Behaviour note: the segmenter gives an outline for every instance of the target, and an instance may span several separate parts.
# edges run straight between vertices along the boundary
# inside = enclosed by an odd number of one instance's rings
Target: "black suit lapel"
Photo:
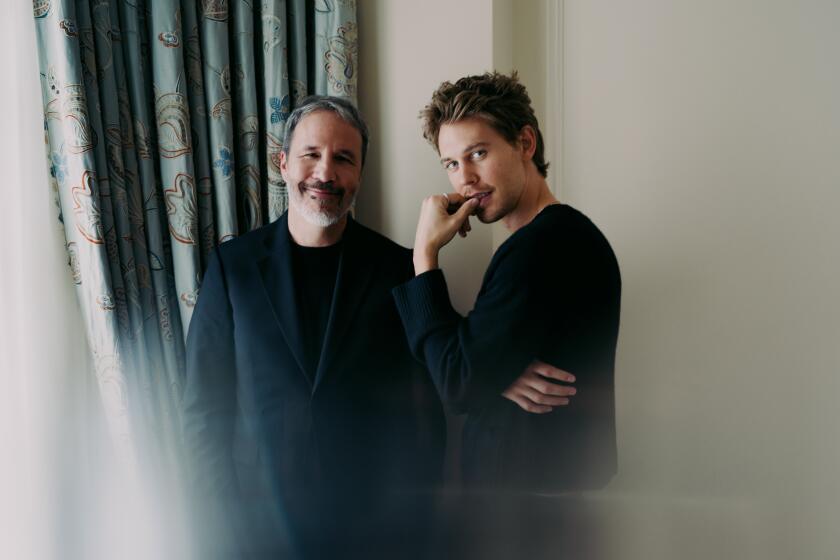
[[[338,359],[341,346],[362,302],[365,297],[374,273],[366,257],[357,226],[352,218],[348,218],[348,222],[344,237],[344,244],[339,264],[335,290],[333,296],[329,319],[315,379],[315,391],[323,380],[329,368]]]
[[[274,316],[293,355],[298,366],[312,386],[313,372],[306,372],[303,345],[301,337],[301,317],[296,300],[295,284],[293,274],[290,236],[288,230],[287,214],[285,214],[274,223],[275,233],[267,239],[264,255],[256,262],[263,282],[263,286]]]

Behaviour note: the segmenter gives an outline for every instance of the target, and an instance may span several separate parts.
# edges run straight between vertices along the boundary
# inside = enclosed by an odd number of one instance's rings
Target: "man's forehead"
[[[303,116],[299,122],[292,137],[292,145],[305,146],[332,144],[341,144],[345,149],[361,150],[362,139],[361,134],[354,126],[333,112],[326,110],[318,110]]]
[[[441,156],[452,157],[459,155],[465,150],[477,145],[490,143],[499,135],[490,125],[480,118],[471,117],[451,123],[446,123],[441,126],[438,136],[438,146]]]

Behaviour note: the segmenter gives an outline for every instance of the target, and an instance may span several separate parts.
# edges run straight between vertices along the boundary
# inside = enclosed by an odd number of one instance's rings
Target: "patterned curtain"
[[[276,219],[286,209],[286,192],[278,167],[285,121],[299,99],[312,92],[355,98],[357,49],[356,0],[92,0],[33,0],[45,117],[44,124],[47,159],[64,227],[68,254],[109,425],[124,456],[135,462],[138,451],[160,467],[177,466],[185,337],[208,254],[217,244]]]

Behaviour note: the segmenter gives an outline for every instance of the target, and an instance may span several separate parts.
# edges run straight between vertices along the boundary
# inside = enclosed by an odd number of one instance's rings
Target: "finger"
[[[453,203],[452,196],[447,193],[447,195],[439,194],[441,195],[433,195],[428,198],[433,201],[435,208],[441,208],[447,210],[452,203]]]
[[[478,205],[478,200],[474,198],[462,203],[460,207],[454,215],[458,220],[458,221],[462,223],[468,219]]]
[[[539,376],[534,376],[534,377],[523,380],[527,386],[541,394],[555,396],[574,396],[577,392],[577,388],[565,385],[560,385],[544,378]]]
[[[454,192],[452,193],[446,193],[445,196],[447,199],[447,213],[451,215],[456,213],[457,211],[463,204],[467,199],[458,193]]]
[[[569,399],[564,397],[545,395],[527,388],[522,388],[520,392],[521,395],[538,405],[549,406],[564,406],[569,404]]]
[[[450,215],[454,214],[460,208],[460,204],[449,202],[447,208],[446,207],[446,212]]]
[[[455,192],[446,193],[450,204],[455,204],[461,206],[467,199],[459,193]]]
[[[438,215],[442,213],[447,213],[447,207],[448,203],[446,199],[443,195],[431,195],[424,199],[421,205],[421,218],[424,216]]]
[[[570,373],[546,363],[536,360],[531,365],[531,369],[542,376],[570,383],[576,380],[575,376]]]
[[[504,391],[503,396],[515,403],[521,408],[527,412],[537,414],[544,414],[552,411],[553,409],[549,406],[541,405],[534,402],[519,394],[515,394],[509,391]]]

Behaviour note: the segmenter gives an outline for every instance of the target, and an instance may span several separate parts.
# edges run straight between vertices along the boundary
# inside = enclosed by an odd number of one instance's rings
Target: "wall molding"
[[[546,4],[545,33],[546,40],[545,67],[545,114],[546,122],[543,126],[547,150],[546,157],[551,165],[549,182],[555,195],[562,200],[563,196],[564,156],[563,144],[564,132],[563,122],[564,96],[564,0],[548,0]]]

